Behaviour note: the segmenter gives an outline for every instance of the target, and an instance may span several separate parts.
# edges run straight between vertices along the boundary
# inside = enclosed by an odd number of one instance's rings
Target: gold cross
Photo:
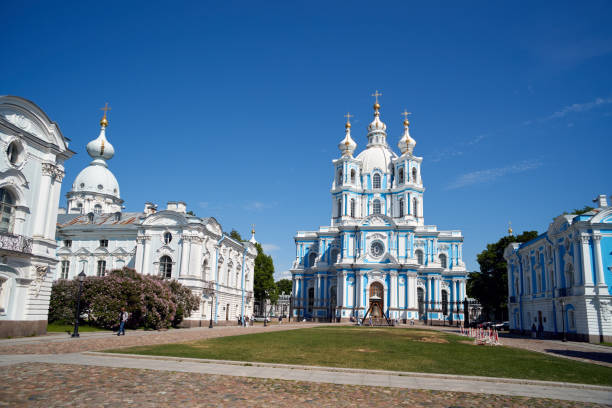
[[[408,115],[412,114],[410,113],[412,112],[408,112],[407,110],[403,110],[405,111],[401,114],[405,116],[405,120],[409,119],[408,118]]]
[[[347,118],[347,123],[351,122],[350,121],[350,118],[354,116],[355,115],[351,115],[350,112],[347,112],[347,114],[343,116]]]
[[[104,116],[106,116],[108,110],[112,110],[110,109],[112,108],[108,107],[108,102],[106,102],[105,105],[105,107],[99,109],[104,111]]]
[[[373,96],[376,98],[376,103],[378,103],[378,97],[383,95],[381,94],[383,93],[380,93],[376,90],[374,94],[370,95]]]

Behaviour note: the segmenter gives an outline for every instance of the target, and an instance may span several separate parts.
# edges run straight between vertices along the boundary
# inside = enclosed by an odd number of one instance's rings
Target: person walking
[[[121,310],[119,317],[120,322],[119,329],[117,336],[124,335],[125,335],[125,325],[129,317],[128,313],[125,309],[125,307],[122,307]]]

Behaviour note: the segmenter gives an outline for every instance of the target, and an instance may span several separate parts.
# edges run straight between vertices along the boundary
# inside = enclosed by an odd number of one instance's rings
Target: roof
[[[118,229],[125,228],[137,228],[140,218],[144,217],[144,213],[138,212],[122,212],[120,220],[116,220],[116,213],[94,214],[93,221],[89,222],[89,215],[85,214],[58,214],[57,227],[59,229],[65,230],[80,229],[84,227],[90,228],[96,226],[107,228],[114,228]]]

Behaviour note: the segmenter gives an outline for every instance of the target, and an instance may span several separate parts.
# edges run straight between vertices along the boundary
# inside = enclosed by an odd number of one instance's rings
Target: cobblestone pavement
[[[211,407],[239,406],[244,407],[290,406],[344,407],[388,407],[392,406],[423,407],[601,407],[606,405],[588,404],[555,400],[455,392],[411,390],[393,388],[328,384],[281,380],[274,380],[133,369],[38,363],[28,363],[4,367],[0,374],[0,406],[22,407],[107,406],[129,406],[148,407],[171,406],[192,407],[196,406]]]
[[[260,325],[246,327],[234,326],[219,326],[212,329],[207,328],[200,328],[180,329],[164,331],[126,331],[126,336],[117,336],[111,332],[82,333],[80,338],[72,338],[66,334],[60,336],[56,335],[14,339],[0,340],[0,354],[59,354],[101,350],[124,347],[185,342],[217,337],[285,330],[290,330],[316,326],[321,324],[300,323],[295,324],[271,325],[267,327]]]
[[[524,349],[572,359],[580,361],[612,367],[612,347],[596,344],[584,342],[575,342],[571,341],[563,342],[559,340],[547,339],[534,339],[527,337],[502,333],[499,339],[502,345]],[[460,334],[459,329],[450,327],[428,326],[428,329],[438,330],[456,334]],[[425,328],[425,326],[414,326],[417,328]]]

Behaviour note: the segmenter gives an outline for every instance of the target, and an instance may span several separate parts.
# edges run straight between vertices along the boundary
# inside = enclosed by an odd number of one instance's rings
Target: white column
[[[606,287],[603,268],[601,252],[601,234],[597,233],[593,235],[594,255],[597,280],[597,287]]]
[[[397,308],[398,304],[398,300],[397,279],[398,281],[397,273],[392,273],[391,276],[391,280],[390,278],[391,283],[390,294],[389,293],[390,299],[390,307],[393,308]]]
[[[44,232],[44,237],[51,240],[55,240],[55,233],[57,221],[57,216],[60,192],[61,186],[62,174],[56,171],[55,179],[53,180],[51,185],[49,197],[47,203],[47,207],[46,224]]]
[[[202,254],[201,241],[199,238],[195,239],[191,242],[190,253],[190,274],[192,275],[201,277],[202,261]],[[242,278],[236,283],[236,287],[242,287]]]
[[[346,273],[341,271],[340,275],[337,280],[337,306],[344,307],[345,305],[344,297],[346,280]]]
[[[181,255],[179,267],[179,276],[187,275],[189,271],[189,261],[188,263],[191,237],[183,235],[182,240],[181,251]],[[226,282],[228,285],[230,283]]]
[[[589,237],[586,235],[580,235],[580,253],[581,257],[582,271],[584,286],[593,286],[592,271],[590,256],[589,243]]]
[[[47,206],[50,196],[51,177],[54,175],[54,166],[48,163],[42,163],[42,174],[38,197],[36,202],[40,204],[35,206],[35,215],[33,221],[33,236],[43,237],[46,226],[46,218]]]
[[[355,300],[354,300],[356,308],[362,307],[361,306],[361,299],[362,283],[363,273],[360,271],[356,272],[355,271],[356,286],[355,284],[356,289]]]
[[[135,268],[137,272],[142,273],[143,263],[143,244],[144,240],[143,237],[137,237],[137,243],[135,257]]]
[[[143,241],[143,245],[144,247],[142,265],[142,271],[141,273],[145,275],[149,275],[151,273],[150,270],[150,265],[152,264],[152,260],[150,258],[151,247],[150,236],[144,236],[142,237]]]

